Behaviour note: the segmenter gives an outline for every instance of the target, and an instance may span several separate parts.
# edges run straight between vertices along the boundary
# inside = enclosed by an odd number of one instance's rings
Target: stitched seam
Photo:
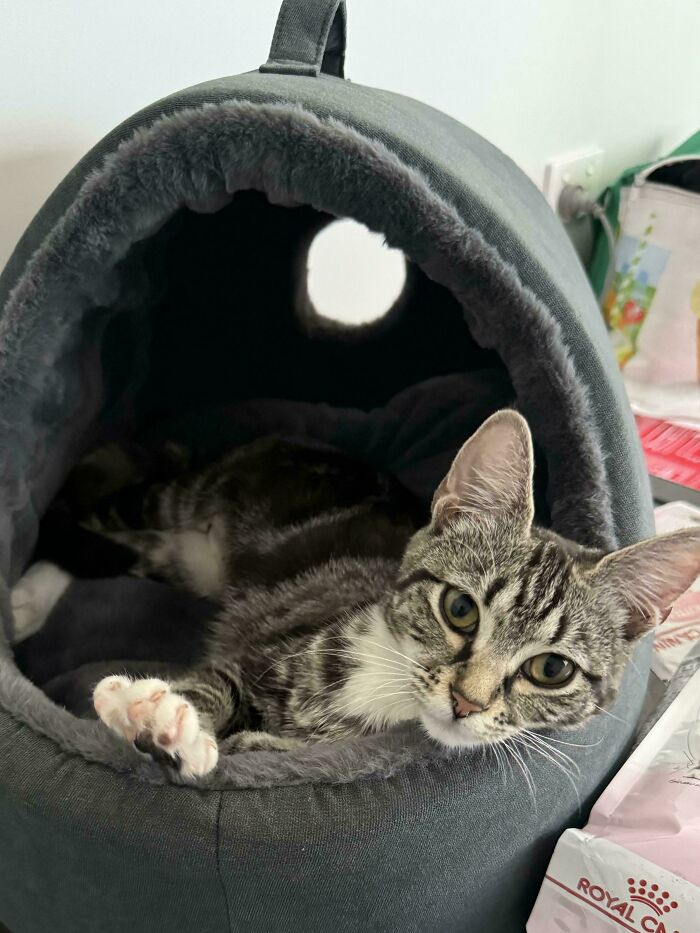
[[[341,2],[331,3],[321,24],[317,39],[313,57],[310,61],[299,55],[294,58],[283,58],[279,56],[279,52],[284,45],[282,39],[287,30],[288,21],[291,15],[292,3],[288,1],[282,8],[275,29],[268,63],[277,62],[282,64],[286,62],[297,62],[321,70],[323,56],[326,50],[328,38],[332,24]]]
[[[221,816],[223,801],[223,792],[219,790],[219,798],[216,819],[216,837],[215,841],[216,851],[216,862],[217,874],[221,887],[226,908],[228,932],[232,933],[231,919],[231,906],[229,902],[227,890],[223,877],[221,866],[221,833],[220,829],[221,823]]]

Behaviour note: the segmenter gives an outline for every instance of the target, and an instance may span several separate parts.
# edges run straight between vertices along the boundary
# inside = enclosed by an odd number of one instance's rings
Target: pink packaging
[[[652,671],[662,681],[666,683],[672,679],[680,665],[691,656],[700,654],[700,577],[695,583],[675,604],[669,617],[656,631],[654,641],[654,652],[652,658]],[[658,507],[655,511],[656,531],[661,534],[700,524],[700,509],[683,502],[674,502]]]
[[[622,768],[598,801],[584,830],[567,830],[558,842],[541,890],[527,926],[528,933],[594,933],[624,929],[638,933],[700,933],[700,671],[696,672]]]

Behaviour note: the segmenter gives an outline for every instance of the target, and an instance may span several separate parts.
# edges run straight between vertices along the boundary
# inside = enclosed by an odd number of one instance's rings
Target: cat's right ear
[[[593,583],[605,587],[625,604],[628,616],[624,631],[627,640],[633,640],[647,633],[669,615],[674,603],[692,584],[700,574],[700,530],[690,529],[659,536],[628,547],[606,556],[592,570]]]
[[[534,459],[530,431],[524,418],[514,410],[506,409],[493,414],[462,447],[456,456],[449,471],[436,490],[432,504],[432,526],[440,529],[466,516],[516,519],[521,522],[525,530],[529,530],[534,514],[533,481]]]

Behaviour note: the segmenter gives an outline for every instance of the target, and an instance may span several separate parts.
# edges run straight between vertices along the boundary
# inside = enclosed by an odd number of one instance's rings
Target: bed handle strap
[[[259,68],[261,72],[317,77],[320,73],[343,78],[346,43],[346,26],[347,20],[345,0],[283,0],[273,38],[268,61]]]

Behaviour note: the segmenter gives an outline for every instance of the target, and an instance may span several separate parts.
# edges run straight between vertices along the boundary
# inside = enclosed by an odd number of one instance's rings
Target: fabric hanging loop
[[[344,0],[284,0],[278,18],[273,38],[268,61],[259,68],[261,72],[317,77],[321,73],[340,78],[344,77],[347,14]]]

